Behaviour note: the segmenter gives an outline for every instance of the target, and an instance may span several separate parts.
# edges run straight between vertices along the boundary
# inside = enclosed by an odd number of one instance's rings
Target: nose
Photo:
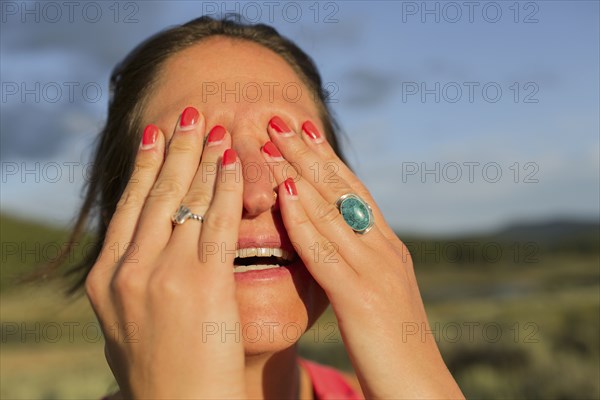
[[[266,212],[270,212],[276,201],[274,189],[276,184],[260,150],[262,143],[256,138],[247,137],[243,138],[238,136],[234,141],[233,146],[238,154],[242,165],[242,176],[244,180],[243,198],[244,216],[252,218]]]

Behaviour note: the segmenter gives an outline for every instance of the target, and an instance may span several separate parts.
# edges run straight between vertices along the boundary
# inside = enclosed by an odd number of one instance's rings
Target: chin
[[[305,332],[309,329],[325,310],[329,303],[323,290],[312,277],[300,261],[296,264],[265,271],[253,271],[236,274],[236,296],[240,313],[241,327],[241,338],[244,342],[245,356],[251,356],[279,352],[294,346]]]

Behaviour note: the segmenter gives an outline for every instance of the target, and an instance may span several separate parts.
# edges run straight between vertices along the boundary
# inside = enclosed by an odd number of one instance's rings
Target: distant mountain
[[[482,248],[486,247],[493,255],[493,248],[499,246],[503,255],[519,255],[518,261],[529,262],[536,260],[543,255],[547,256],[563,254],[594,255],[594,257],[600,255],[600,223],[592,218],[588,221],[564,218],[537,222],[525,222],[512,224],[495,232],[480,234],[462,235],[438,237],[414,236],[407,234],[397,234],[408,247],[414,260],[426,264],[450,259],[459,264],[471,264],[484,263],[486,258]],[[470,247],[477,250],[469,252]],[[454,253],[459,248],[459,253]]]
[[[577,238],[585,238],[595,236],[600,242],[600,223],[598,220],[594,221],[581,221],[562,219],[558,220],[533,223],[519,223],[511,225],[501,230],[493,236],[499,239],[503,239],[515,241],[522,241],[534,239],[541,242],[552,243],[563,241],[570,241]]]

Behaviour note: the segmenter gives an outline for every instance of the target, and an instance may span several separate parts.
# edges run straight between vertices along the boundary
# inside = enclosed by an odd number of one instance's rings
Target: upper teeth
[[[236,257],[240,258],[257,257],[268,257],[273,256],[285,259],[291,261],[293,258],[293,254],[287,251],[280,248],[260,248],[252,247],[250,248],[245,248],[236,250]]]

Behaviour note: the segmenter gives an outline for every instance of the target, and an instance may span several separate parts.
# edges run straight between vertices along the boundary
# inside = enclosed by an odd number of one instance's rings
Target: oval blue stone
[[[350,227],[356,231],[363,231],[369,227],[371,220],[370,212],[364,203],[355,198],[351,197],[343,200],[340,206],[340,211],[344,219]]]

